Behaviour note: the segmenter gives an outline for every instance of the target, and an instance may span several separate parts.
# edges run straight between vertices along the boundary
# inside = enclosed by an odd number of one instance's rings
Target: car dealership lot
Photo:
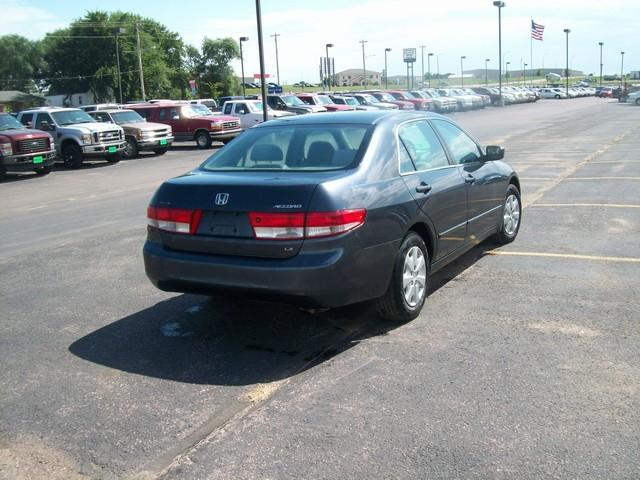
[[[548,101],[451,115],[485,144],[504,144],[507,160],[520,173],[525,209],[519,238],[506,248],[484,243],[438,273],[432,281],[432,293],[418,319],[403,325],[383,323],[364,305],[309,316],[287,306],[163,293],[154,289],[144,275],[141,256],[147,202],[160,181],[194,167],[210,153],[184,145],[163,155],[73,171],[61,170],[42,178],[14,176],[1,186],[4,207],[0,215],[1,334],[3,366],[0,376],[0,478],[108,478],[136,476],[183,478],[637,478],[640,474],[640,329],[640,240],[640,109],[606,100],[587,98],[566,102]]]

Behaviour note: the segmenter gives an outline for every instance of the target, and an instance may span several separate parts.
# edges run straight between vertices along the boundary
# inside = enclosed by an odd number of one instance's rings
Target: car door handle
[[[473,175],[469,174],[465,177],[465,183],[472,184],[476,181],[476,179]]]
[[[424,182],[422,182],[415,188],[416,192],[426,194],[430,192],[432,188],[432,187]]]

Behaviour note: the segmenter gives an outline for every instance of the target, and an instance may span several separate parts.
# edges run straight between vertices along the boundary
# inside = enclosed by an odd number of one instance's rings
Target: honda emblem
[[[229,193],[217,193],[215,199],[215,205],[218,206],[224,206],[228,203],[229,199]]]

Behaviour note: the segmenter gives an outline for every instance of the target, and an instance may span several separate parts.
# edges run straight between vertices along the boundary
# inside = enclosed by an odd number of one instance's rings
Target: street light
[[[119,101],[121,105],[123,103],[122,86],[122,80],[120,63],[119,52],[119,48],[118,35],[126,32],[125,28],[118,28],[115,32],[116,55],[117,71],[118,79],[119,97]]]
[[[257,33],[258,37],[259,60],[261,83],[262,109],[263,119],[264,123],[268,121],[268,101],[266,84],[265,79],[265,73],[264,54],[263,41],[262,24],[260,0],[255,0],[256,8]],[[244,37],[246,42],[249,37]]]
[[[569,98],[569,92],[568,94],[569,84],[569,52],[568,54],[569,37],[570,29],[565,29],[563,30],[566,35],[566,72],[565,70],[566,78],[566,97]]]
[[[274,38],[275,44],[276,61],[277,77],[277,84],[280,85],[279,68],[278,47],[278,38],[281,34],[276,33],[270,36]]]
[[[434,56],[434,53],[428,53],[427,57],[428,73],[428,87],[431,88],[431,78],[430,61],[430,57]]]
[[[527,81],[526,76],[526,72],[528,64],[526,63],[524,63],[523,76],[524,85],[526,86]]]
[[[387,56],[388,52],[392,51],[392,49],[390,48],[385,48],[385,89],[388,89],[388,75]]]
[[[249,37],[244,36],[239,38],[240,51],[241,63],[241,71],[242,79],[241,77],[243,96],[246,96],[246,92],[245,79],[244,72],[243,53],[243,49],[242,45],[244,41],[245,42],[249,40]],[[264,83],[264,78],[262,78],[260,83]]]
[[[490,59],[488,58],[486,59],[485,60],[485,86],[488,87],[488,62],[490,62]]]
[[[464,86],[464,81],[463,64],[463,60],[466,59],[466,56],[462,56],[461,55],[460,60],[461,70],[460,68],[461,75],[460,80],[461,78],[461,88],[465,87]]]
[[[326,75],[325,82],[326,80],[326,85],[330,91],[331,82],[331,73],[329,55],[329,48],[335,47],[333,46],[335,45],[331,43],[327,43],[325,46],[326,52],[326,58],[325,67]]]
[[[603,63],[603,53],[602,55],[603,47],[603,42],[599,42],[600,52],[600,72],[599,83],[601,88],[602,86],[602,81]]]
[[[502,107],[504,105],[502,95],[502,54],[501,31],[501,9],[506,6],[505,2],[501,1],[494,1],[493,5],[498,8],[498,29],[499,51],[499,57],[498,61],[499,67],[499,96],[500,100],[499,102]]]
[[[512,62],[508,61],[505,64],[505,82],[508,83],[508,81],[509,77],[508,68],[511,63]]]
[[[422,45],[420,46],[421,50],[421,88],[424,88],[424,51],[426,47],[425,45]]]
[[[624,76],[623,72],[624,68],[624,56],[625,52],[623,51],[621,51],[621,83],[620,85],[621,91],[623,87],[623,82]],[[621,92],[622,95],[622,91]]]
[[[363,68],[363,86],[367,86],[366,70],[365,51],[365,44],[369,42],[366,40],[362,40],[358,42],[361,43],[362,47]]]

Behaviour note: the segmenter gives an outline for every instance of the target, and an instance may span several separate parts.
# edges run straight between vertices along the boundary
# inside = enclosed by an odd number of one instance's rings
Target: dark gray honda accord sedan
[[[144,247],[145,273],[161,290],[209,294],[233,291],[252,297],[274,299],[307,308],[329,308],[375,299],[381,316],[394,320],[410,320],[419,314],[427,296],[429,275],[492,234],[503,244],[513,241],[519,230],[521,216],[520,183],[515,171],[502,160],[505,151],[499,146],[482,147],[458,125],[443,116],[428,113],[371,111],[300,116],[270,121],[250,129],[218,151],[195,170],[161,184],[148,207],[148,237]]]

